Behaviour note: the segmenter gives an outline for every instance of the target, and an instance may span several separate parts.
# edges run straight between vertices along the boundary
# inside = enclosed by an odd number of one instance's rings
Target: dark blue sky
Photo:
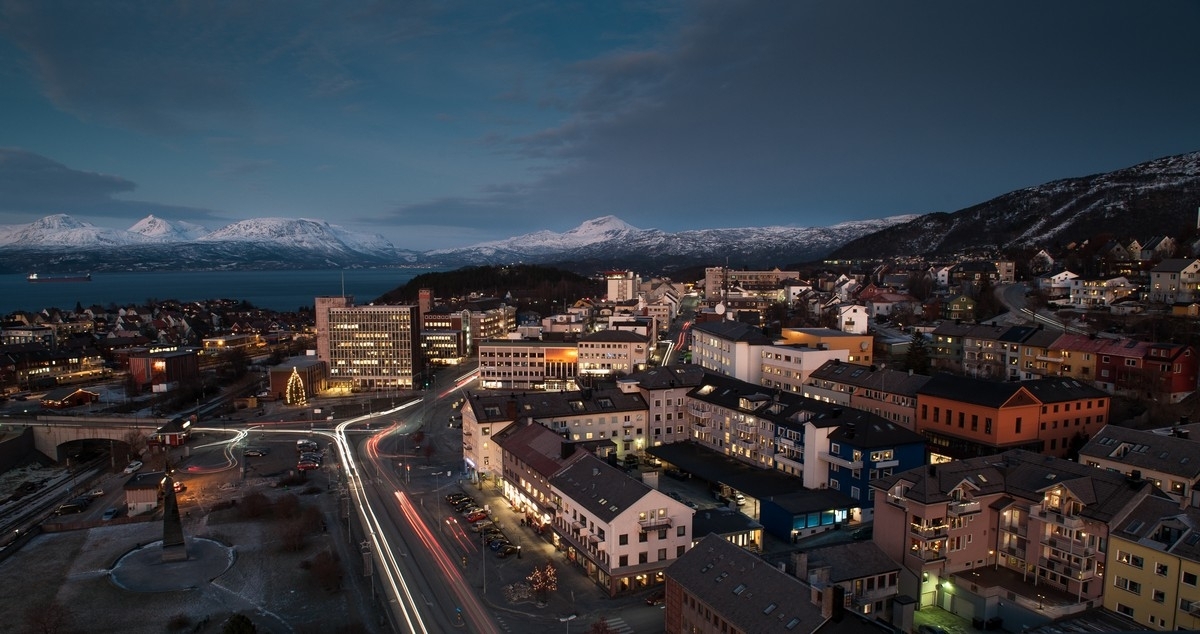
[[[1157,157],[1200,150],[1200,48],[1195,45],[1200,3],[1189,1],[821,2],[544,2],[515,7],[506,2],[75,2],[0,0],[0,224],[19,224],[61,212],[102,226],[127,227],[148,214],[217,226],[253,216],[307,217],[383,234],[401,248],[458,246],[543,229],[562,231],[609,213],[637,227],[668,230],[769,225],[829,225],[846,220],[956,210],[1017,188],[1124,167]]]

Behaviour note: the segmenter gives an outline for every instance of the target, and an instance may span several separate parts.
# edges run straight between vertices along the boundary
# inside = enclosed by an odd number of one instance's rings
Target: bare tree
[[[70,614],[66,606],[56,601],[34,604],[25,611],[25,632],[32,634],[58,634],[65,631]]]

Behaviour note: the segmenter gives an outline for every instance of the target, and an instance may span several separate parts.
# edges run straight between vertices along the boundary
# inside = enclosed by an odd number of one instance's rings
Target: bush
[[[180,613],[174,615],[168,619],[167,625],[167,629],[173,631],[184,630],[191,626],[191,618],[186,614]]]
[[[295,494],[288,493],[278,498],[274,504],[274,517],[277,519],[293,519],[299,517],[301,508],[299,499]]]
[[[324,589],[330,592],[340,590],[343,572],[337,555],[329,551],[321,551],[313,559],[305,561],[307,570],[312,574],[312,578]]]
[[[294,486],[299,486],[307,483],[305,478],[302,474],[295,473],[286,476],[280,479],[275,485],[276,488],[288,488]]]
[[[246,494],[242,499],[240,507],[240,515],[244,518],[258,518],[265,514],[271,506],[271,502],[264,494],[257,492]]]

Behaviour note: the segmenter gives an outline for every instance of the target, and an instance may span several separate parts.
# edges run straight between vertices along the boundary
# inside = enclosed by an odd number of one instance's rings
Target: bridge
[[[39,415],[33,420],[10,419],[5,422],[15,428],[29,427],[33,430],[35,448],[48,457],[57,461],[63,460],[66,456],[61,455],[63,445],[74,441],[95,440],[108,440],[127,444],[131,434],[139,434],[144,437],[150,436],[172,419],[166,418],[146,418],[107,416],[69,416]]]

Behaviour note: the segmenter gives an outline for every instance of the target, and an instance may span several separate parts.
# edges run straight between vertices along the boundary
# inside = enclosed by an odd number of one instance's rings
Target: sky
[[[849,220],[957,210],[1019,188],[1126,167],[1155,158],[1200,150],[1200,48],[1194,44],[1200,4],[1191,0],[871,1],[842,0],[526,2],[461,1],[411,2],[0,0],[0,225],[23,224],[57,212],[104,227],[127,228],[149,214],[215,228],[255,216],[311,218],[382,235],[402,249],[449,248],[548,229],[562,232],[599,216],[614,215],[634,226],[669,231],[757,226],[826,226]]]

